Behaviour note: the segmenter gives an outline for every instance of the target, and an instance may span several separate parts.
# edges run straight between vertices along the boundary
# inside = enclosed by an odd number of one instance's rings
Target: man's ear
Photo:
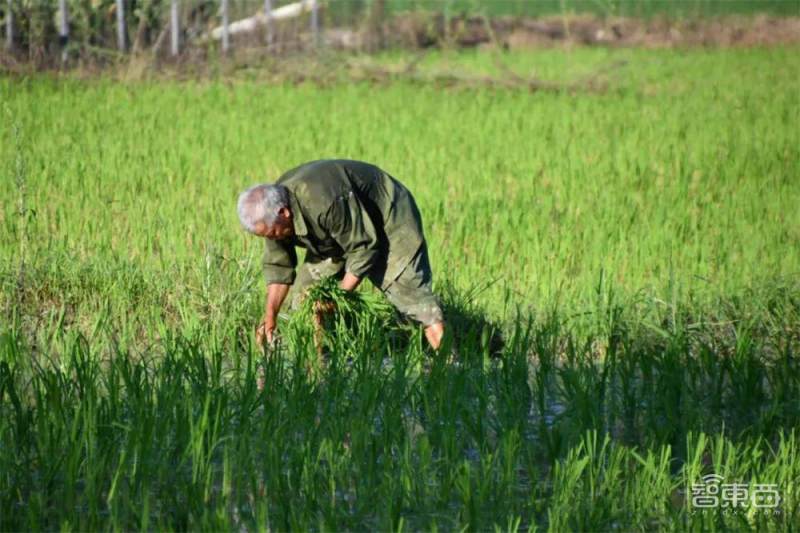
[[[292,216],[291,210],[287,207],[281,207],[278,212],[281,217],[288,220],[291,220]]]

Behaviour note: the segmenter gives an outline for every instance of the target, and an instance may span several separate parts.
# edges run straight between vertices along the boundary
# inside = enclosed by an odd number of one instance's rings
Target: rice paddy
[[[622,61],[599,92],[442,88],[399,80],[385,84],[264,84],[246,74],[226,80],[121,82],[102,78],[0,77],[0,195],[0,530],[198,529],[227,530],[790,530],[799,520],[800,344],[800,56],[794,48],[738,50],[559,50],[506,54],[503,61],[518,74],[570,82]],[[264,351],[255,345],[253,329],[262,312],[261,242],[240,229],[234,206],[238,192],[309,159],[344,157],[374,162],[405,183],[417,199],[450,332],[443,354],[430,353],[418,328],[401,322],[367,284],[355,299],[322,287],[317,296],[336,299],[341,313],[328,320],[321,357],[305,311],[282,318],[280,343]],[[421,70],[446,62],[483,75],[499,68],[487,52],[443,52],[424,59]],[[379,59],[388,64],[408,60],[395,52]],[[778,495],[774,507],[755,498]]]

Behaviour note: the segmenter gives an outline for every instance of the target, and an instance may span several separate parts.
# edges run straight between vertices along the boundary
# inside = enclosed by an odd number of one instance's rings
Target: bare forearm
[[[361,282],[361,278],[354,275],[347,271],[340,283],[341,288],[347,291],[351,291],[356,289]]]
[[[267,326],[267,328],[271,330],[275,328],[278,314],[283,303],[289,291],[290,285],[273,283],[268,285],[265,306],[265,315],[264,320]]]

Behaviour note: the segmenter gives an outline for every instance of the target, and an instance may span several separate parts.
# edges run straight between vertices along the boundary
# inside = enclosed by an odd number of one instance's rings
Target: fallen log
[[[269,18],[264,12],[260,12],[250,17],[229,24],[228,29],[229,35],[252,32],[260,27],[265,26],[271,21],[275,21],[294,18],[311,11],[320,5],[316,0],[300,0],[300,1],[277,8],[271,11]],[[202,38],[203,40],[210,39],[218,40],[222,38],[224,27],[220,26],[215,28]]]

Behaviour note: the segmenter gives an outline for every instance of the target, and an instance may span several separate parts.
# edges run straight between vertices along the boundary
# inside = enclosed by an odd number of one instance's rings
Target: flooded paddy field
[[[800,210],[800,55],[789,47],[736,50],[553,50],[505,54],[504,69],[566,84],[603,71],[602,84],[532,91],[509,87],[444,87],[428,82],[265,84],[246,75],[224,81],[75,79],[46,76],[0,78],[0,173],[3,177],[0,248],[0,529],[427,530],[789,529],[799,521],[800,446],[796,429],[800,420]],[[237,193],[252,183],[270,181],[301,161],[341,156],[374,162],[408,185],[420,205],[434,276],[450,331],[441,355],[426,349],[420,330],[399,322],[366,283],[356,315],[330,323],[321,359],[303,317],[283,317],[280,346],[266,353],[254,344],[253,329],[263,310],[262,243],[241,231],[235,209]],[[491,52],[430,53],[417,67],[424,74],[447,64],[487,77],[501,69]],[[376,58],[389,69],[410,59],[393,52]]]

